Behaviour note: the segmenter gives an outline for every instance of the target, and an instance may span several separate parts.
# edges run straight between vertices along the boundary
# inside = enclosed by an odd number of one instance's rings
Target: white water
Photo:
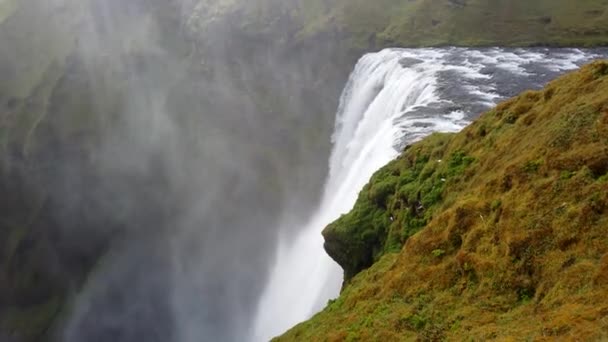
[[[579,50],[568,50],[548,56],[549,50],[537,50],[533,51],[492,49],[482,50],[450,49],[389,49],[377,53],[365,55],[359,62],[351,75],[340,102],[333,139],[334,146],[329,163],[329,175],[318,211],[295,238],[282,237],[278,247],[277,261],[272,270],[270,280],[260,301],[252,335],[253,341],[264,341],[285,331],[322,308],[328,300],[338,295],[342,280],[342,270],[325,254],[321,232],[324,227],[352,208],[359,192],[375,171],[399,155],[398,147],[419,139],[435,131],[460,131],[476,113],[466,113],[461,110],[454,110],[454,101],[444,96],[441,90],[447,87],[457,87],[469,95],[466,99],[469,105],[487,108],[501,97],[492,81],[493,76],[483,72],[486,67],[498,68],[519,78],[514,81],[525,82],[526,77],[536,76],[525,67],[535,66],[539,69],[557,72],[574,68],[580,63],[594,57]],[[444,72],[451,72],[453,84],[440,77]]]

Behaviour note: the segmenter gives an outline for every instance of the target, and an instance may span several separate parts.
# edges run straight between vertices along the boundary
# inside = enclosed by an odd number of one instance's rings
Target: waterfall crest
[[[539,87],[561,72],[572,69],[595,56],[591,53],[575,49],[554,49],[508,50],[498,48],[479,50],[449,48],[445,49],[389,49],[363,56],[355,67],[342,94],[336,118],[335,129],[332,139],[333,149],[329,162],[329,174],[318,210],[295,238],[282,236],[278,246],[276,263],[272,269],[270,280],[260,300],[252,334],[253,341],[265,341],[306,319],[325,305],[328,300],[338,295],[342,280],[342,270],[325,254],[321,232],[324,227],[352,208],[360,191],[375,171],[397,157],[403,147],[433,132],[455,132],[460,130],[477,115],[492,106],[499,100],[529,88]]]

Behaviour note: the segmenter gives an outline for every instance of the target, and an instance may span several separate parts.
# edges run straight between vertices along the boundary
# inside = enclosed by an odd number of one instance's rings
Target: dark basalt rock
[[[423,62],[422,60],[414,58],[413,58],[406,57],[399,60],[400,65],[404,67],[404,68],[408,68],[414,66]]]

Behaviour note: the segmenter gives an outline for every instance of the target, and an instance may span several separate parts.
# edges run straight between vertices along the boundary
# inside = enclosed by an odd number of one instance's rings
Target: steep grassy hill
[[[528,91],[497,106],[458,134],[435,134],[407,148],[399,158],[376,173],[360,194],[354,209],[326,228],[324,232],[327,252],[344,267],[347,280],[341,296],[310,320],[297,326],[277,340],[326,341],[463,340],[553,340],[557,338],[585,340],[608,339],[608,237],[608,61],[594,63],[552,82],[543,91]]]
[[[340,38],[337,42],[340,46],[357,51],[375,49],[386,46],[425,46],[448,45],[477,46],[487,45],[516,46],[545,45],[608,45],[608,0],[583,0],[577,1],[561,0],[392,0],[367,1],[363,0],[324,0],[306,1],[302,0],[288,1],[266,0],[242,3],[235,0],[204,0],[193,16],[199,27],[209,28],[226,18],[230,18],[230,24],[249,32],[271,32],[273,26],[289,22],[289,28],[282,31],[284,41],[291,43],[306,43],[311,37]],[[217,9],[211,12],[208,8]]]
[[[318,25],[310,25],[309,30],[326,30],[326,27],[331,27],[352,37],[356,44],[412,46],[447,45],[553,45],[591,45],[608,43],[608,28],[605,24],[608,20],[608,0],[583,0],[579,1],[557,0],[423,0],[402,1],[396,0],[384,0],[373,2],[357,0],[355,1],[339,1],[335,7],[318,21]]]

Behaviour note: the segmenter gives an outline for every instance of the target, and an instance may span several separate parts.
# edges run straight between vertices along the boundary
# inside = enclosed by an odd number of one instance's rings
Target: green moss
[[[543,163],[543,159],[539,160],[529,161],[524,164],[522,168],[523,170],[524,171],[528,173],[537,173]]]
[[[563,180],[568,180],[572,178],[576,173],[576,172],[565,170],[560,173],[560,179]]]
[[[494,211],[495,211],[501,208],[502,204],[502,201],[500,200],[493,200],[491,204],[491,210]]]
[[[446,143],[452,135],[448,134],[434,134],[426,140],[409,148],[403,156],[375,173],[370,182],[361,192],[353,210],[328,226],[323,233],[326,241],[325,246],[328,253],[344,268],[346,280],[351,279],[355,274],[368,267],[386,253],[399,251],[408,238],[422,229],[433,216],[434,211],[442,205],[445,186],[450,182],[458,182],[458,177],[462,176],[475,160],[462,151],[457,151],[449,153],[445,151]]]
[[[431,253],[434,257],[438,258],[446,254],[445,250],[441,249],[436,249],[431,252]]]
[[[405,320],[409,326],[410,326],[414,329],[419,331],[423,329],[428,323],[428,319],[425,317],[418,314],[414,314],[414,315],[407,317]]]

